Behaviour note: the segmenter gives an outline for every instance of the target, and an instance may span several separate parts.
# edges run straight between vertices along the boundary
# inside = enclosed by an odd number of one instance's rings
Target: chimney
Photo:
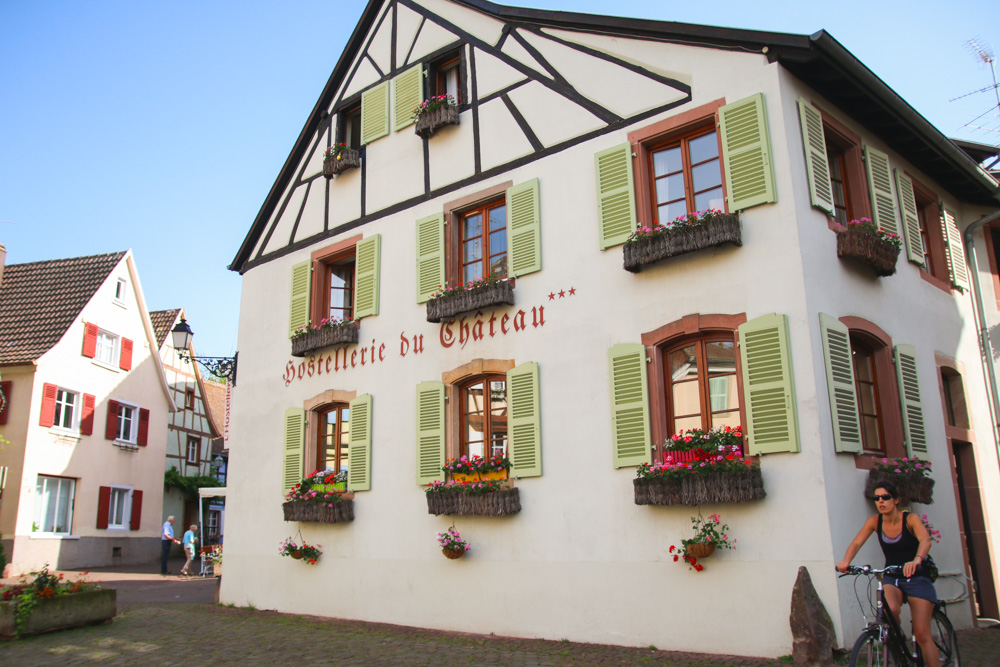
[[[0,285],[2,285],[3,270],[4,268],[6,251],[4,246],[0,243]]]

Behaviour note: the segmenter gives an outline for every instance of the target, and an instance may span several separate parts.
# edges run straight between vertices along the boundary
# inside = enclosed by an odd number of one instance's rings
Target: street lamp
[[[183,316],[180,321],[171,331],[172,343],[183,361],[189,364],[192,360],[201,364],[208,372],[217,377],[224,378],[230,381],[235,388],[236,384],[238,351],[231,357],[196,357],[190,353],[190,347],[193,336],[193,332]]]

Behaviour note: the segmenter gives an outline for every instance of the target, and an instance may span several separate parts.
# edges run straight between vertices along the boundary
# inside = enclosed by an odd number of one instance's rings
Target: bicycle
[[[871,577],[877,580],[876,602],[874,608],[875,620],[869,622],[854,644],[850,659],[850,667],[887,667],[891,665],[902,667],[923,667],[924,663],[919,646],[913,639],[913,651],[893,614],[889,613],[883,587],[884,575],[902,576],[902,566],[891,566],[881,569],[865,566],[849,566],[841,577],[852,575],[864,575],[869,577],[869,601],[871,605]],[[940,653],[940,667],[961,667],[956,633],[947,616],[944,601],[939,601],[934,608],[931,624],[932,637]]]

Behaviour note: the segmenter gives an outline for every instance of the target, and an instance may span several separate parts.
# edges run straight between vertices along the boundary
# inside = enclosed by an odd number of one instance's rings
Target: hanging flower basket
[[[468,484],[437,484],[430,487],[426,494],[429,514],[440,515],[460,515],[497,517],[515,514],[521,511],[518,488],[504,488],[505,482],[480,482]]]
[[[442,128],[448,125],[457,125],[460,123],[459,116],[459,110],[457,106],[453,104],[448,105],[430,111],[426,111],[420,114],[415,125],[415,133],[422,138],[429,138]]]
[[[299,560],[303,558],[303,554],[301,549],[293,549],[289,554],[290,557],[294,559]]]
[[[465,549],[442,548],[442,552],[447,558],[452,560],[461,558],[465,555],[466,551]]]
[[[359,327],[357,323],[349,321],[339,323],[334,325],[306,331],[292,338],[292,355],[298,357],[304,357],[317,350],[338,345],[355,344],[359,341]]]
[[[649,234],[635,235],[623,245],[623,264],[626,271],[639,272],[642,267],[664,259],[728,243],[738,246],[742,245],[740,220],[738,214],[714,214],[702,221],[691,224],[671,223],[671,227],[655,228]]]
[[[702,542],[687,545],[687,553],[691,556],[697,559],[702,559],[707,558],[714,554],[717,548],[716,543],[708,543]]]
[[[290,501],[283,503],[284,521],[289,522],[295,521],[299,522],[338,523],[354,521],[353,499],[343,498],[339,502],[333,503],[306,501]]]
[[[837,257],[854,259],[871,267],[878,276],[885,277],[893,275],[896,270],[896,262],[900,251],[899,247],[866,229],[858,228],[849,228],[837,233]]]
[[[323,174],[325,178],[329,179],[347,170],[360,167],[360,150],[345,148],[334,154],[328,154],[324,157],[323,168]]]
[[[432,297],[427,303],[427,321],[437,323],[452,318],[456,315],[501,305],[514,306],[513,287],[509,281],[500,280],[493,282],[484,282],[470,289],[450,290],[437,297]]]
[[[865,489],[865,496],[869,501],[873,496],[879,482],[886,481],[892,482],[897,487],[900,497],[900,506],[908,506],[913,502],[924,504],[933,504],[933,488],[936,480],[917,472],[894,473],[881,471],[873,469],[869,473]]]
[[[753,466],[734,472],[716,472],[664,478],[660,477],[638,478],[633,480],[635,505],[697,505],[715,503],[739,503],[762,499],[766,496],[760,467]]]

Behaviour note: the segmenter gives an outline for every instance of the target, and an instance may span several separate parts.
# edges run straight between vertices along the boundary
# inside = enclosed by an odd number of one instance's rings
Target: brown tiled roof
[[[218,434],[223,435],[225,426],[225,412],[226,390],[225,385],[202,378],[206,395],[203,397],[207,404],[212,422]]]
[[[162,346],[172,326],[181,310],[180,308],[154,311],[149,312],[156,339],[158,348]]]
[[[108,254],[7,265],[4,270],[3,283],[0,287],[0,366],[34,361],[56,344],[110,273],[126,255],[125,251]]]

